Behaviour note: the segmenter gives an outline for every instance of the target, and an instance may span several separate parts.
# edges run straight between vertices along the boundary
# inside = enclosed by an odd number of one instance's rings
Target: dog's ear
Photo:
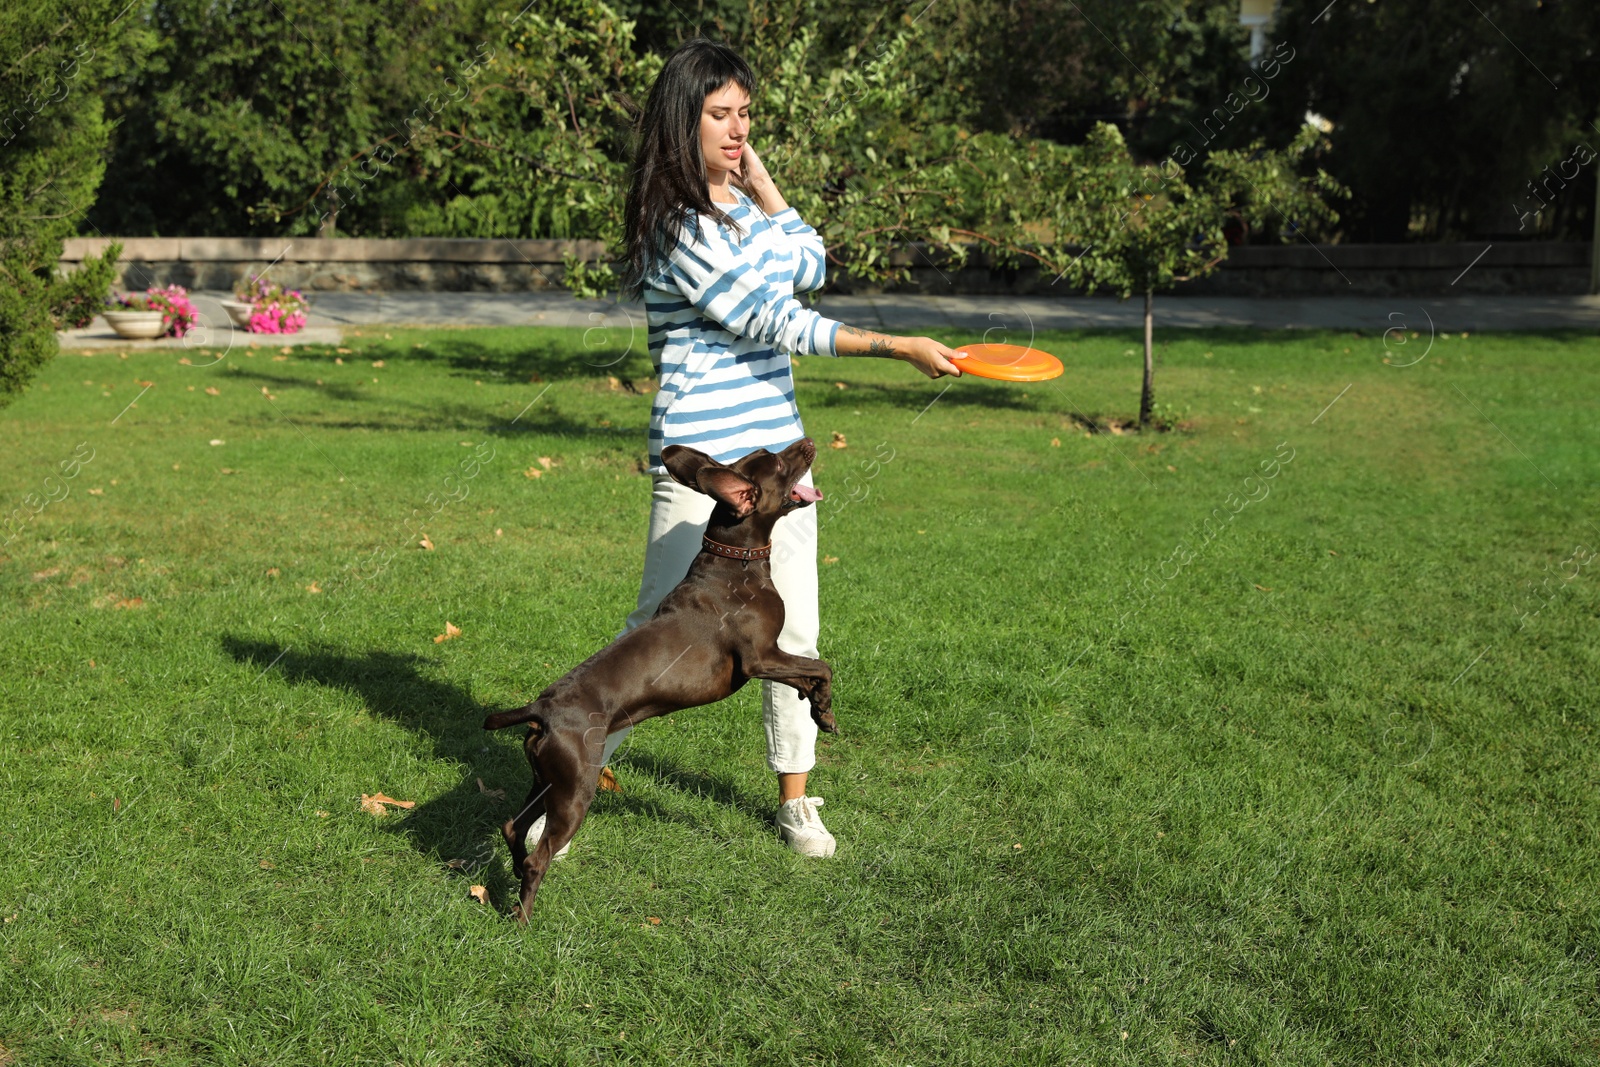
[[[718,464],[703,467],[697,474],[697,487],[703,492],[728,505],[735,513],[737,518],[743,519],[754,511],[759,490],[754,483],[734,469]]]
[[[697,473],[703,468],[717,465],[716,461],[703,452],[690,447],[679,445],[668,445],[662,451],[661,456],[663,464],[672,478],[679,483],[702,492]]]
[[[755,484],[732,468],[719,463],[703,452],[687,446],[669,445],[662,450],[662,462],[674,480],[727,504],[742,519],[754,511],[758,491]]]

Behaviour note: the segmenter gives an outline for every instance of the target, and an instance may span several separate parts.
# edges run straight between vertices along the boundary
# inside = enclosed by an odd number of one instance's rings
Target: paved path
[[[1329,297],[1263,298],[1157,296],[1156,328],[1243,327],[1270,329],[1355,329],[1378,332],[1401,325],[1408,330],[1447,332],[1494,330],[1600,329],[1600,296]],[[218,303],[228,293],[203,291],[191,294],[214,338],[207,345],[337,343],[341,327],[413,324],[482,325],[554,325],[585,328],[644,328],[642,305],[576,300],[563,293],[333,292],[314,293],[307,329],[297,336],[252,335],[233,330]],[[816,306],[823,314],[857,326],[898,333],[941,327],[977,331],[1003,327],[1014,342],[1017,332],[1029,329],[1136,328],[1141,325],[1142,303],[1103,297],[927,296],[890,294],[824,297]],[[89,328],[62,333],[63,347],[147,347],[156,343],[121,341],[98,318]],[[167,340],[161,346],[179,346],[185,342]]]

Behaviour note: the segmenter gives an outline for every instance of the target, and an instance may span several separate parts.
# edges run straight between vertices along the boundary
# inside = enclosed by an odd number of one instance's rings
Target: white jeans
[[[683,579],[700,547],[715,501],[710,497],[679,483],[666,474],[653,475],[653,489],[643,576],[636,609],[629,615],[619,636],[650,620],[662,599]],[[793,654],[818,658],[817,518],[814,504],[792,510],[777,521],[772,535],[773,551],[769,564],[772,580],[785,605],[785,621],[777,642],[780,649]],[[814,766],[817,726],[811,717],[809,703],[791,686],[762,679],[762,705],[769,769],[779,773],[809,772]],[[607,736],[602,763],[606,763],[632,728],[626,728]],[[809,470],[800,481],[807,486],[813,485]]]

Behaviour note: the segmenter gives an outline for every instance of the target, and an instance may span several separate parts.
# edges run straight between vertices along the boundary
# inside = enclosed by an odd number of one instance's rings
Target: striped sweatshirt
[[[825,278],[824,247],[819,235],[791,207],[769,217],[742,192],[733,190],[740,203],[723,207],[745,230],[743,237],[691,211],[666,257],[647,280],[643,293],[648,323],[648,346],[661,384],[652,404],[649,432],[649,471],[665,475],[660,453],[667,444],[692,446],[725,463],[760,448],[776,451],[805,436],[795,398],[790,353],[837,356],[834,343],[840,324],[802,305],[793,294],[820,288]]]

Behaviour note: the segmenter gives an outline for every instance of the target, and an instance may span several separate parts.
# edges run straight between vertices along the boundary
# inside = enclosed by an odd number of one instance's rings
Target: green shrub
[[[0,6],[0,404],[7,402],[58,349],[54,332],[58,325],[77,323],[109,286],[121,248],[115,244],[67,277],[57,270],[64,237],[70,236],[95,197],[105,171],[104,157],[111,128],[104,115],[98,85],[125,63],[136,60],[148,35],[137,7],[114,0],[42,0],[37,4]]]

